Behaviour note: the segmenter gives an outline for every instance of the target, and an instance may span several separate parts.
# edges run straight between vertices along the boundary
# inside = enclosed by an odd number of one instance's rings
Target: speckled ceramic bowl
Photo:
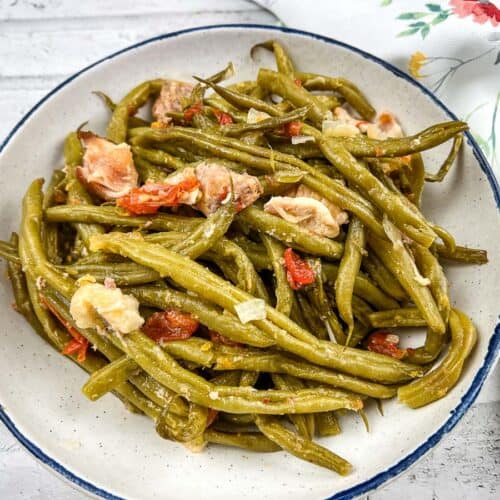
[[[33,455],[77,485],[98,496],[144,499],[241,498],[351,498],[373,489],[405,470],[450,431],[475,399],[495,359],[499,344],[498,307],[500,249],[499,190],[491,171],[473,138],[468,135],[459,161],[444,184],[426,186],[424,209],[427,216],[451,230],[459,242],[488,249],[490,265],[447,268],[454,304],[471,314],[480,331],[479,341],[459,383],[446,398],[415,412],[394,401],[384,404],[385,417],[369,407],[371,433],[366,433],[360,420],[351,415],[342,420],[343,434],[321,442],[352,462],[355,471],[344,478],[281,453],[262,455],[216,446],[194,455],[178,445],[158,438],[148,419],[126,412],[120,402],[111,396],[91,404],[79,391],[87,376],[41,341],[11,308],[12,296],[5,275],[0,276],[0,403],[0,418]],[[256,63],[248,56],[251,45],[275,37],[288,48],[299,68],[327,74],[343,75],[357,83],[377,109],[391,109],[399,118],[408,134],[455,116],[424,88],[388,64],[357,49],[323,37],[291,30],[258,26],[214,26],[175,33],[148,40],[105,58],[69,78],[38,103],[18,124],[0,148],[0,226],[3,239],[19,225],[21,196],[32,178],[47,175],[54,166],[61,165],[61,144],[66,133],[88,119],[92,130],[103,130],[107,114],[91,91],[100,89],[116,98],[141,80],[159,76],[183,77],[211,74],[233,60],[241,80],[254,77],[259,66],[272,64],[262,53]],[[425,156],[429,167],[437,167],[447,151],[439,147]]]

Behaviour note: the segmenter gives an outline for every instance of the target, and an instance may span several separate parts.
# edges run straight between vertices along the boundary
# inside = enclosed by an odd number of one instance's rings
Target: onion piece
[[[234,308],[237,315],[240,321],[245,324],[251,321],[258,320],[262,320],[266,319],[266,305],[264,300],[255,298],[257,299],[251,299],[236,305]]]

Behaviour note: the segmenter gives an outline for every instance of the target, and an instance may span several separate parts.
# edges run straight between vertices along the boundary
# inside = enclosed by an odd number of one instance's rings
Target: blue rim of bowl
[[[453,120],[459,120],[445,104],[423,85],[391,64],[373,55],[346,43],[324,36],[292,28],[251,24],[219,24],[186,29],[150,38],[122,49],[91,64],[75,73],[53,89],[29,110],[14,127],[0,146],[0,154],[15,134],[32,114],[46,101],[73,80],[82,74],[106,61],[134,49],[157,41],[195,32],[222,29],[255,29],[270,30],[308,37],[347,49],[365,58],[382,66],[396,76],[405,80],[417,88],[429,98]],[[488,350],[481,366],[468,389],[455,409],[451,411],[446,422],[422,444],[402,460],[361,483],[332,495],[328,500],[347,500],[371,491],[403,472],[437,444],[447,433],[451,431],[476,399],[487,376],[494,365],[497,356],[500,351],[500,323],[498,323],[488,346]],[[79,487],[105,499],[118,499],[122,498],[104,490],[81,478],[57,462],[21,433],[4,408],[0,404],[0,419],[19,442],[39,460]],[[475,157],[488,180],[492,190],[497,208],[500,208],[500,187],[490,166],[479,146],[470,133],[466,132],[466,137]]]

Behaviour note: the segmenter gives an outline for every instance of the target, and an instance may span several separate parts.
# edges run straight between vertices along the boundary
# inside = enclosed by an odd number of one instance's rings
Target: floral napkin
[[[346,2],[327,0],[256,0],[259,4],[273,12],[286,26],[323,34],[368,51],[406,71],[438,95],[459,118],[468,121],[474,135],[494,169],[500,180],[500,160],[496,134],[500,119],[500,0],[493,2],[485,0],[459,0],[427,2],[416,0],[361,0]]]

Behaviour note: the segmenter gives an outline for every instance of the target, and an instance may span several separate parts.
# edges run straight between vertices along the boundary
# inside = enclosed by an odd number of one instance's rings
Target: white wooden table
[[[0,141],[27,110],[53,87],[73,72],[110,53],[148,37],[188,27],[224,23],[243,23],[276,24],[277,18],[255,5],[242,0],[121,0],[0,0]],[[410,500],[431,499],[447,500],[500,498],[498,489],[500,466],[500,372],[497,368],[488,381],[479,399],[450,435],[433,451],[416,466],[370,498],[379,500],[400,499]],[[21,448],[7,430],[0,424],[0,499],[10,500],[27,499],[76,499],[86,497],[43,468]]]

